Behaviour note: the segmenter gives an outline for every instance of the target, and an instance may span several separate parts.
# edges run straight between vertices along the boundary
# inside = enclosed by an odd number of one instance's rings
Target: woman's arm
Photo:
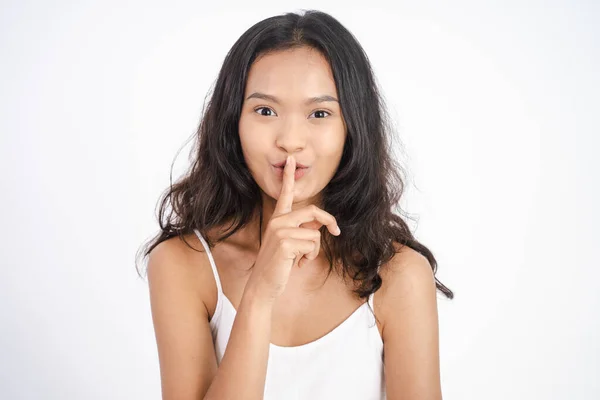
[[[382,294],[379,299],[383,324],[384,355],[387,399],[392,400],[442,400],[440,376],[437,302],[435,281],[431,267],[427,259],[414,250],[408,248],[394,256],[383,276]]]
[[[206,254],[193,251],[177,238],[173,238],[159,244],[150,254],[148,265],[148,276],[152,313],[159,356],[163,400],[234,399],[263,399],[271,329],[272,302],[262,300],[253,284],[248,282],[240,304],[224,356],[218,368],[210,329],[208,312],[204,299],[209,288],[208,282],[214,285],[210,263]]]
[[[151,308],[159,358],[162,393],[162,400],[197,400],[203,398],[217,370],[216,358],[209,325],[207,309],[203,300],[207,290],[199,283],[210,279],[210,265],[195,264],[194,260],[200,261],[202,257],[190,255],[193,250],[184,247],[184,243],[177,238],[173,238],[161,243],[153,249],[149,256],[147,274],[149,287]]]
[[[242,298],[233,326],[226,350],[215,377],[204,400],[239,399],[263,399],[270,342],[271,330],[272,303],[262,299],[252,285],[247,285]]]

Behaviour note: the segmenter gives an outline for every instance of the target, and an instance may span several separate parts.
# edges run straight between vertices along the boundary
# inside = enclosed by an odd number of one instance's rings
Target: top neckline
[[[341,334],[342,334],[345,327],[350,325],[364,309],[369,307],[368,302],[364,302],[345,319],[330,331],[322,336],[314,340],[307,343],[295,346],[281,346],[270,342],[269,344],[271,349],[281,352],[297,351],[311,348],[325,343],[334,339]],[[228,304],[234,315],[237,315],[237,311],[227,296],[221,291],[219,294],[218,302],[222,301],[224,304]],[[221,311],[218,303],[215,312]],[[211,322],[216,319],[212,317]]]
[[[284,353],[296,351],[307,350],[332,340],[342,334],[346,327],[350,325],[357,317],[358,315],[362,315],[364,309],[372,309],[372,300],[373,294],[371,294],[368,300],[359,306],[354,312],[338,325],[329,332],[322,336],[310,342],[296,346],[280,346],[273,343],[269,342],[271,350]],[[216,283],[218,296],[215,311],[209,322],[211,326],[215,327],[221,316],[223,305],[228,303],[233,314],[237,316],[237,311],[230,300],[223,291],[218,271],[211,250],[203,237],[198,230],[194,229],[195,233],[202,243],[207,252]],[[368,329],[376,329],[376,339],[379,345],[383,345],[383,340],[380,333],[374,318],[373,327]]]

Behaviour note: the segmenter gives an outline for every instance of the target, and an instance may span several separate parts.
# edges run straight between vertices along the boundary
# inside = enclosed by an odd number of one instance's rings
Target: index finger
[[[294,157],[288,155],[283,173],[283,179],[281,191],[274,210],[274,215],[278,215],[291,212],[292,208],[294,193],[296,161]]]

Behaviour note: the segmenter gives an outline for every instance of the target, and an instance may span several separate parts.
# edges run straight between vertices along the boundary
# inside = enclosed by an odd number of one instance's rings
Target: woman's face
[[[316,50],[304,47],[268,54],[258,58],[250,67],[239,124],[239,135],[245,160],[254,179],[265,194],[272,199],[278,199],[282,183],[281,171],[273,165],[285,161],[288,155],[292,155],[298,164],[305,165],[304,175],[295,181],[294,203],[307,204],[319,204],[319,194],[335,174],[340,161],[346,136],[346,127],[342,116],[332,72],[326,59]]]

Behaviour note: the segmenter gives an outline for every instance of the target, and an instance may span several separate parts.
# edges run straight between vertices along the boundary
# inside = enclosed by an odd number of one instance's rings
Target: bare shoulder
[[[381,289],[380,306],[383,328],[382,338],[384,343],[386,378],[386,390],[390,398],[431,399],[441,399],[439,360],[439,341],[436,288],[434,273],[427,258],[409,247],[403,247],[384,268],[380,269],[383,281]]]
[[[199,252],[205,252],[204,247],[195,234],[188,234],[183,236],[188,244],[185,243],[179,236],[172,237],[162,242],[155,247],[150,254],[150,259],[170,259],[179,262],[188,263],[196,261],[203,257],[198,257]],[[187,244],[191,245],[194,249],[190,248]]]
[[[187,244],[179,237],[173,237],[162,242],[155,247],[149,255],[147,271],[150,289],[161,290],[181,290],[193,296],[193,298],[202,300],[202,304],[207,310],[207,315],[212,302],[212,297],[216,297],[214,281],[209,260],[204,247],[195,234],[184,235]]]
[[[427,258],[415,250],[407,246],[402,246],[400,251],[395,254],[390,261],[380,268],[380,273],[382,280],[382,285],[375,298],[379,297],[378,301],[383,325],[385,330],[385,321],[390,318],[395,318],[403,308],[414,306],[416,302],[430,302],[435,299],[436,288],[435,284],[435,280],[432,268]]]
[[[427,258],[415,250],[407,246],[402,246],[398,245],[397,248],[401,248],[392,258],[391,260],[380,268],[380,273],[384,285],[392,283],[398,280],[415,279],[434,279],[432,268]]]
[[[204,299],[210,297],[210,290],[216,291],[215,287],[209,289],[207,285],[213,283],[207,277],[212,274],[207,256],[201,243],[190,236],[185,238],[192,247],[203,251],[196,251],[178,237],[171,238],[162,242],[153,249],[149,256],[148,265],[148,278],[152,316],[158,350],[163,398],[167,399],[182,399],[203,398],[217,370],[217,363],[209,323],[209,313]]]

